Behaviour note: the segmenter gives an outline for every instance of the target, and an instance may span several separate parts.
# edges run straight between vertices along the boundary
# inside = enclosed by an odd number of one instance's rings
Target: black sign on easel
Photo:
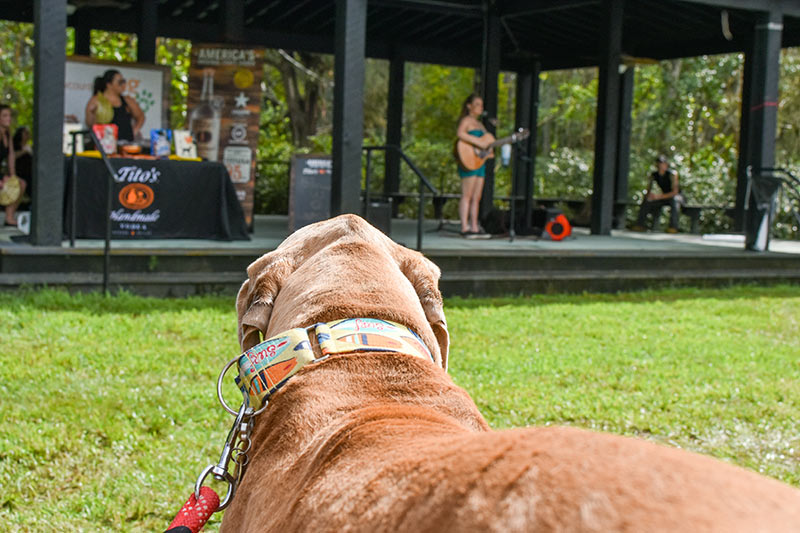
[[[331,179],[332,173],[332,158],[326,155],[296,154],[292,156],[290,179],[288,228],[290,233],[309,224],[330,218]]]

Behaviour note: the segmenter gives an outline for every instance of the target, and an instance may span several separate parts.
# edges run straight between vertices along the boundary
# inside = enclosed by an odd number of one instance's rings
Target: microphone
[[[490,117],[488,111],[484,110],[481,114],[480,116],[481,120],[485,120],[489,122],[491,124],[496,127],[498,123],[498,119],[495,117]]]

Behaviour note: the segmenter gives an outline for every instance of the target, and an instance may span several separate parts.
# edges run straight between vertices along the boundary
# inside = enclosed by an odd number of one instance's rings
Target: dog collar
[[[318,323],[306,328],[295,328],[274,336],[247,350],[237,358],[239,374],[234,380],[245,397],[249,399],[250,407],[257,411],[266,404],[271,395],[287,383],[290,378],[306,365],[323,360],[334,354],[377,351],[399,353],[434,361],[433,355],[414,331],[398,323],[372,318],[351,318],[324,323]],[[322,353],[322,357],[316,357],[308,338],[311,333],[315,334]]]

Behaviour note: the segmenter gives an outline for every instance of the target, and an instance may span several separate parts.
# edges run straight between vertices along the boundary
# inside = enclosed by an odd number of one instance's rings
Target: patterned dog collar
[[[318,323],[306,328],[296,328],[270,338],[244,352],[238,359],[239,374],[234,380],[244,395],[249,398],[250,406],[257,411],[265,404],[273,393],[279,389],[295,374],[307,364],[320,361],[334,354],[375,351],[399,353],[434,361],[433,356],[417,334],[405,326],[389,321],[371,318],[351,318],[325,323]],[[316,358],[308,338],[311,331],[315,334],[323,357]]]

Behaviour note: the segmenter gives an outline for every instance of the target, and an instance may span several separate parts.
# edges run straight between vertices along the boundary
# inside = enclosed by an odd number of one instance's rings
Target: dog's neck
[[[339,429],[351,415],[365,409],[401,406],[405,409],[418,406],[460,425],[471,431],[487,431],[489,427],[466,392],[454,384],[445,372],[430,362],[414,357],[392,353],[363,353],[334,356],[323,362],[309,366],[300,372],[273,398],[264,413],[257,417],[252,438],[255,455],[263,453],[274,455],[277,462],[291,463],[308,447]]]
[[[352,434],[366,423],[381,423],[402,419],[426,423],[429,428],[438,428],[449,434],[461,435],[467,432],[484,432],[490,429],[466,391],[455,385],[445,371],[429,361],[406,355],[382,352],[337,355],[306,367],[295,375],[290,382],[273,396],[264,412],[257,416],[251,438],[250,466],[238,491],[251,497],[236,497],[226,514],[225,531],[247,530],[243,522],[246,516],[278,516],[286,510],[274,507],[276,499],[273,494],[304,490],[306,480],[316,475],[321,466],[334,459],[346,448]],[[401,441],[400,445],[413,447],[413,434],[393,434],[392,438]]]
[[[288,383],[289,379],[307,365],[321,361],[333,355],[361,352],[388,352],[407,355],[436,363],[433,354],[414,331],[404,325],[381,319],[371,318],[349,318],[326,322],[319,322],[304,328],[293,328],[271,337],[248,349],[237,359],[239,371],[236,381],[243,393],[249,397],[251,407],[258,412],[271,395]]]

